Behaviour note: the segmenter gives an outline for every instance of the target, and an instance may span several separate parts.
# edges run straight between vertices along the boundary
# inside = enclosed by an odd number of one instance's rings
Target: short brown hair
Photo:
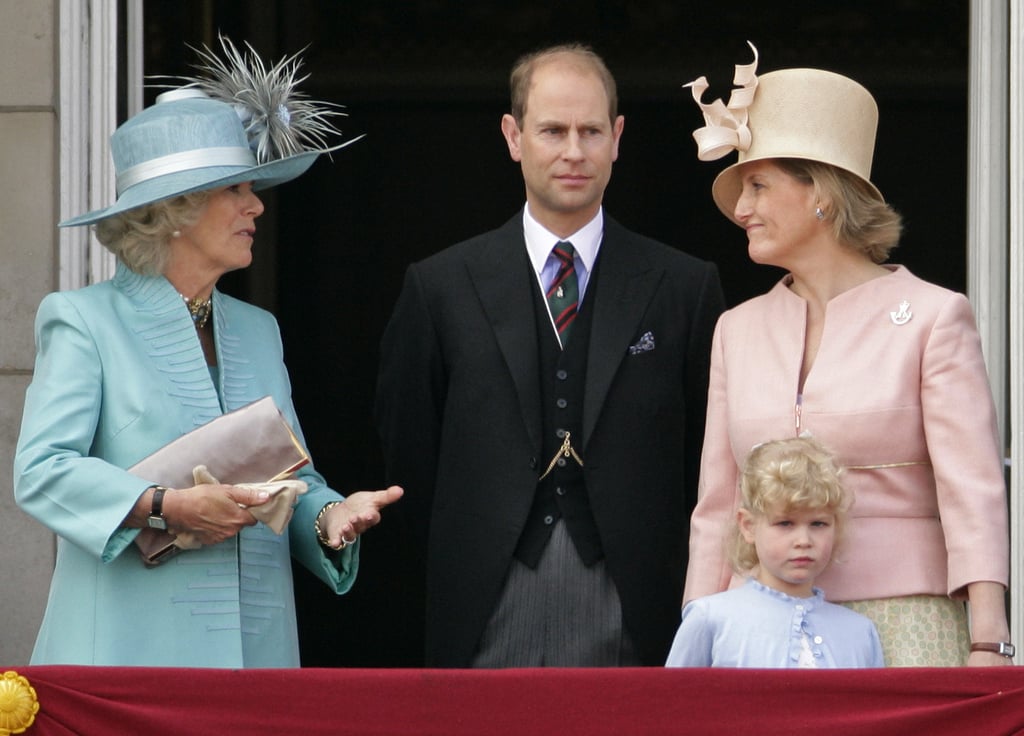
[[[173,232],[195,223],[212,193],[208,190],[181,195],[146,205],[100,220],[94,227],[97,239],[133,272],[143,275],[152,276],[161,274],[166,266],[169,255],[169,242]]]
[[[813,186],[818,197],[829,202],[825,214],[833,228],[833,235],[839,243],[862,253],[876,263],[882,263],[887,260],[891,250],[898,245],[902,229],[901,217],[891,206],[877,198],[861,179],[843,169],[821,162],[792,158],[781,158],[776,161],[781,169],[798,180]]]
[[[574,64],[580,71],[595,73],[600,79],[605,89],[609,104],[609,120],[614,121],[617,116],[617,88],[614,78],[601,57],[588,46],[582,44],[574,43],[554,46],[529,53],[522,56],[515,62],[510,75],[511,113],[520,128],[526,113],[527,100],[534,71],[540,66],[558,57],[562,57]]]

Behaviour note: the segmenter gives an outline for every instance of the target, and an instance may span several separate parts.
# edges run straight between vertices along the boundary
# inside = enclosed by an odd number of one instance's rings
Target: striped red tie
[[[573,261],[574,249],[570,242],[558,242],[551,252],[559,260],[559,269],[546,294],[551,315],[563,348],[567,342],[570,330],[577,314],[578,294],[578,283]]]

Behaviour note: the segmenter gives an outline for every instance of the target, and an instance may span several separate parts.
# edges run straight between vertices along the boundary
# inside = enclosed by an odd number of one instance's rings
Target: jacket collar
[[[231,301],[215,289],[212,295],[215,351],[219,368],[217,372],[219,386],[215,386],[191,317],[181,295],[165,277],[140,275],[118,261],[112,285],[131,301],[138,319],[131,324],[132,328],[146,343],[148,357],[168,380],[169,393],[185,405],[193,408],[195,426],[203,424],[235,406],[226,406],[224,387],[230,384],[235,361],[231,360]]]

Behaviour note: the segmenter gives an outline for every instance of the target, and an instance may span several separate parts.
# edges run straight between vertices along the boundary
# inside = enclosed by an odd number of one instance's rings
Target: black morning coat
[[[408,268],[402,290],[382,340],[375,416],[384,447],[389,482],[405,487],[404,508],[426,525],[426,665],[434,667],[464,667],[470,664],[480,636],[498,600],[548,458],[542,458],[542,410],[532,268],[525,250],[521,211],[504,226],[451,247]],[[716,266],[629,231],[607,216],[599,255],[600,279],[584,296],[594,310],[584,393],[582,450],[585,482],[609,572],[621,597],[624,624],[644,665],[662,666],[680,619],[690,514],[694,505],[705,414],[710,343],[724,300]]]

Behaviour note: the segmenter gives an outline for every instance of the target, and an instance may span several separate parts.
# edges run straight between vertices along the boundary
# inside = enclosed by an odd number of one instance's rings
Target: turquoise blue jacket
[[[358,546],[328,559],[317,542],[312,522],[325,503],[341,498],[310,465],[297,474],[309,484],[284,535],[276,536],[261,523],[222,543],[183,553],[158,568],[145,568],[132,541],[138,532],[121,524],[150,482],[124,470],[174,439],[224,413],[270,394],[304,443],[293,407],[278,325],[270,313],[216,291],[213,296],[219,386],[215,386],[186,306],[172,285],[162,277],[141,277],[120,264],[112,280],[74,291],[49,294],[39,306],[35,329],[37,355],[34,377],[28,389],[14,467],[15,496],[20,507],[58,535],[57,556],[46,609],[31,664],[129,665],[211,667],[299,667],[298,643],[290,555],[341,594],[352,585],[358,566]]]

